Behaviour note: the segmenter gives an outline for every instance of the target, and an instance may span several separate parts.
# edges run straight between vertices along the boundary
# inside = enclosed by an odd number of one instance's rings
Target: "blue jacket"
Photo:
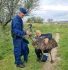
[[[49,40],[52,39],[52,34],[48,33],[49,34],[41,34],[41,36],[46,36],[44,37],[49,38]]]
[[[17,36],[21,37],[27,34],[26,33],[25,31],[24,33],[23,27],[24,29],[22,20],[17,14],[17,17],[16,15],[12,21],[11,29],[12,37]]]

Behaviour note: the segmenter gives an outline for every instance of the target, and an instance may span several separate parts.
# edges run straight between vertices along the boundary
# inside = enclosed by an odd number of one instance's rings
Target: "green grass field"
[[[34,50],[34,49],[31,44],[31,42],[29,38],[28,39],[30,42],[29,47],[30,51],[29,55],[29,59],[28,63],[25,63],[26,67],[23,69],[17,68],[14,63],[13,49],[12,38],[11,39],[10,25],[9,25],[4,29],[3,30],[0,26],[0,70],[42,70],[42,68],[44,64],[45,63],[39,62],[36,61],[36,56]],[[56,31],[57,33],[57,29],[58,27],[58,31],[60,34],[60,40],[59,45],[58,54],[61,58],[61,60],[59,64],[57,64],[57,70],[59,69],[60,70],[68,70],[68,25],[54,24],[33,24],[33,31],[37,30],[37,29],[41,30],[42,33],[52,33],[54,38],[55,36]],[[27,23],[25,26],[25,30],[27,27]]]

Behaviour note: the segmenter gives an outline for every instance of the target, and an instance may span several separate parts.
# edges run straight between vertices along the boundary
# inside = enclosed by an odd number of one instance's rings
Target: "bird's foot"
[[[52,65],[54,62],[52,59],[51,61]]]

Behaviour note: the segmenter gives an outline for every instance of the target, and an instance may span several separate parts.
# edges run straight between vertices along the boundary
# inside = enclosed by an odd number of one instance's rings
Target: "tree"
[[[36,17],[34,15],[32,18],[31,16],[32,23],[36,23]]]
[[[6,18],[4,26],[6,26],[8,23],[9,22],[11,21],[13,17],[16,13],[17,9],[20,7],[19,2],[21,0],[6,0],[5,9],[6,9],[5,11],[6,17],[5,15],[5,20]]]
[[[1,0],[0,3],[1,4],[0,7],[1,8],[0,11],[3,7],[4,15],[2,12],[2,16],[5,16],[3,20],[5,20],[5,25],[3,26],[6,26],[8,22],[12,19],[17,12],[20,7],[23,7],[27,9],[28,13],[32,12],[30,11],[37,7],[39,0]],[[6,2],[1,2],[4,1]],[[1,15],[0,14],[0,16],[1,16]]]
[[[7,0],[0,0],[0,23],[2,24],[4,20],[3,21],[4,17],[4,11],[5,1]]]
[[[53,19],[48,19],[47,21],[50,23],[54,22],[53,21]]]
[[[44,20],[42,19],[44,18],[38,17],[33,16],[33,17],[27,19],[27,22],[30,23],[43,23]]]
[[[28,18],[27,21],[27,23],[31,23],[32,22],[31,18]]]
[[[37,17],[36,22],[37,23],[43,23],[43,18]]]
[[[5,1],[7,0],[0,0],[0,12],[2,10],[5,5]]]
[[[39,0],[24,0],[24,8],[26,8],[29,14],[31,11],[32,10],[38,6],[39,2]]]

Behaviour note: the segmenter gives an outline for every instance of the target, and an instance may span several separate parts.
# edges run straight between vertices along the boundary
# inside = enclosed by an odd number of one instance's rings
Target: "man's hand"
[[[48,44],[49,39],[47,38],[44,39],[46,45],[47,44]]]
[[[26,31],[26,34],[29,35],[32,33],[30,31]]]

